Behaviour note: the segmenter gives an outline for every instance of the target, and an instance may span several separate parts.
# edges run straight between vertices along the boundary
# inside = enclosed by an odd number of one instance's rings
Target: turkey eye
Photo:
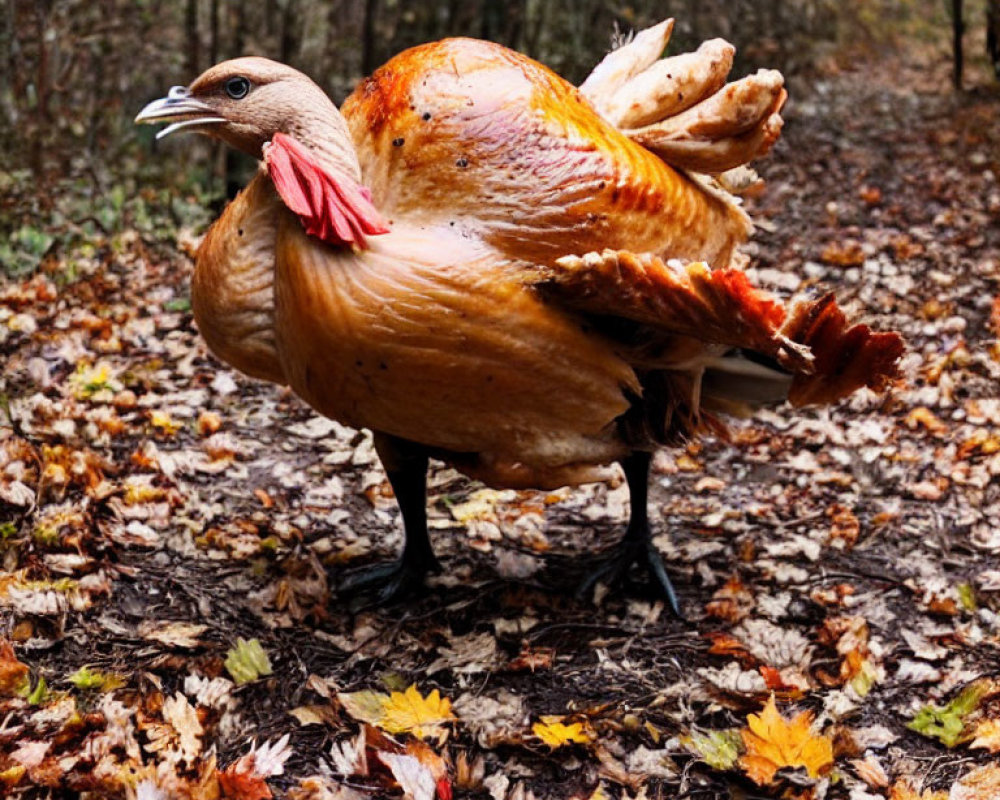
[[[230,98],[238,100],[243,98],[250,92],[250,83],[248,79],[241,76],[228,79],[225,84],[225,90]]]

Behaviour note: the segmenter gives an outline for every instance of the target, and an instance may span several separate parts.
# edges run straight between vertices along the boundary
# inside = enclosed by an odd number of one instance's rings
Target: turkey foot
[[[651,541],[647,504],[648,492],[648,478],[651,459],[651,453],[636,452],[621,461],[630,491],[631,510],[629,523],[624,538],[598,567],[584,579],[576,593],[579,599],[588,598],[597,582],[613,585],[626,579],[630,567],[634,564],[644,565],[649,573],[655,591],[664,595],[677,619],[684,620],[675,591],[665,568],[661,555]]]
[[[414,556],[408,549],[404,549],[404,555],[397,561],[359,568],[346,577],[339,587],[341,593],[350,596],[349,605],[354,612],[395,603],[418,595],[426,588],[424,581],[428,573],[437,573],[442,570],[434,554]]]
[[[405,540],[402,556],[397,562],[378,564],[353,571],[338,587],[343,594],[354,595],[350,604],[353,610],[397,602],[420,592],[424,586],[424,579],[429,572],[440,572],[441,568],[434,554],[428,535],[426,513],[426,481],[428,458],[423,448],[411,442],[380,433],[375,433],[375,448],[385,468],[402,516]]]

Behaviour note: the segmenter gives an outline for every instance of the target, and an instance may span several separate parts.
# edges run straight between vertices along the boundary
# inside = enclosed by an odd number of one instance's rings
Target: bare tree
[[[993,68],[995,76],[1000,80],[1000,0],[987,0],[987,34],[986,43],[987,53]]]

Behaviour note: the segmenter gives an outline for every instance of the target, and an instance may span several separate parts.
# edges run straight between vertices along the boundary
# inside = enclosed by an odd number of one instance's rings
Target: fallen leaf
[[[949,793],[948,800],[996,800],[1000,795],[1000,765],[994,762],[975,768],[958,780]]]
[[[112,691],[125,685],[125,680],[122,676],[112,673],[106,673],[99,670],[91,670],[86,664],[67,679],[80,690],[99,690],[103,692]]]
[[[228,651],[225,666],[237,685],[242,685],[256,680],[260,677],[270,675],[272,670],[269,658],[257,639],[246,640],[239,637],[236,646]]]
[[[384,706],[384,712],[382,728],[390,733],[411,733],[419,738],[430,737],[439,737],[444,731],[443,725],[455,720],[449,699],[441,697],[437,689],[433,690],[426,698],[422,697],[415,685],[411,685],[405,692],[392,692]]]
[[[931,410],[922,406],[913,409],[904,419],[904,424],[913,431],[922,428],[933,434],[942,434],[947,432],[948,428]]]
[[[145,622],[139,625],[139,635],[148,640],[155,641],[167,646],[185,649],[191,649],[201,646],[202,642],[197,637],[209,630],[207,625],[178,622],[157,622],[149,623]]]
[[[976,727],[973,733],[974,738],[968,747],[979,749],[979,748],[986,749],[991,753],[1000,753],[1000,719],[987,719],[979,722]]]
[[[855,759],[850,762],[854,768],[856,773],[869,787],[879,789],[887,788],[889,780],[887,774],[879,761],[873,754],[869,754],[865,759]]]
[[[851,509],[839,503],[835,503],[827,508],[826,514],[832,523],[830,533],[831,540],[842,543],[844,548],[851,550],[857,541],[860,533],[860,524],[858,518]]]
[[[904,779],[894,784],[890,789],[889,800],[949,800],[947,792],[939,792],[928,790],[919,793],[912,785],[908,779]]]
[[[532,727],[533,734],[539,738],[552,749],[557,749],[572,744],[589,744],[593,739],[593,735],[583,722],[574,722],[566,725],[561,716],[543,716],[540,722],[534,723]]]
[[[28,666],[17,660],[12,644],[5,639],[0,639],[0,695],[15,695],[26,680],[29,670]]]
[[[285,735],[272,744],[267,742],[258,749],[255,744],[250,751],[217,775],[224,796],[236,800],[270,800],[273,796],[265,781],[269,777],[283,774],[285,761],[291,756],[293,750],[288,746],[289,734]]]
[[[162,711],[163,717],[174,729],[178,735],[179,748],[184,759],[189,764],[193,764],[202,749],[201,740],[203,729],[200,723],[195,709],[181,692],[177,692],[172,698],[168,698],[164,701]]]
[[[739,730],[735,729],[727,730],[713,730],[703,734],[697,734],[681,737],[680,742],[691,752],[714,769],[721,770],[728,770],[734,767],[739,756],[742,742]]]
[[[389,769],[408,800],[433,800],[437,789],[436,782],[430,770],[415,757],[411,755],[380,752],[378,757]]]
[[[442,697],[437,689],[433,690],[425,699],[413,684],[403,692],[393,692],[389,695],[368,690],[350,693],[338,693],[338,699],[350,716],[391,733],[410,733],[420,738],[429,737],[440,738],[446,734],[444,725],[456,719],[451,710],[451,700]]]
[[[740,732],[747,752],[740,760],[740,764],[752,780],[759,785],[770,784],[778,770],[787,767],[805,767],[810,777],[816,778],[833,764],[832,742],[826,737],[813,735],[810,730],[813,719],[812,712],[803,712],[790,721],[784,719],[778,711],[772,694],[761,713],[748,715],[748,728]]]
[[[929,738],[936,738],[949,748],[954,747],[971,736],[965,732],[966,723],[965,718],[975,710],[984,696],[990,691],[990,681],[982,680],[972,683],[944,707],[927,705],[920,709],[906,727]]]
[[[149,413],[150,424],[156,429],[168,436],[174,436],[184,425],[173,420],[169,413],[162,411],[153,411]]]

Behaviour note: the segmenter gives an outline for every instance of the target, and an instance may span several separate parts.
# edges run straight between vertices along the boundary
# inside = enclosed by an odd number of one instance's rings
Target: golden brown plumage
[[[867,384],[880,389],[892,375],[902,346],[897,336],[848,327],[828,299],[786,313],[780,303],[754,290],[731,262],[750,225],[736,202],[709,179],[676,169],[638,142],[649,132],[692,146],[702,164],[732,166],[732,141],[780,128],[781,79],[764,73],[720,96],[715,62],[695,81],[702,93],[678,126],[649,117],[658,104],[678,110],[677,97],[643,99],[651,76],[665,71],[657,58],[670,28],[665,23],[605,60],[581,91],[529,58],[488,42],[452,39],[407,50],[365,79],[339,112],[307,77],[263,59],[241,59],[216,66],[186,89],[148,106],[139,119],[179,121],[263,158],[265,167],[209,231],[198,254],[192,297],[198,323],[214,353],[248,374],[288,385],[319,412],[352,426],[372,428],[403,510],[408,539],[402,569],[424,570],[433,560],[423,527],[422,490],[412,477],[429,452],[494,485],[547,487],[592,479],[598,466],[622,459],[633,491],[639,491],[651,447],[690,435],[700,426],[702,406],[732,408],[725,381],[732,348],[757,349],[773,366],[742,370],[745,379],[792,389],[802,401],[829,402]],[[339,209],[385,235],[343,236],[344,226],[315,224]],[[645,508],[635,508],[628,542],[646,541]],[[645,127],[632,130],[608,122],[614,113]],[[739,153],[743,160],[765,150],[772,140]],[[667,264],[668,259],[707,262],[708,266]],[[611,98],[633,98],[615,113]],[[669,593],[666,574],[649,565]]]

